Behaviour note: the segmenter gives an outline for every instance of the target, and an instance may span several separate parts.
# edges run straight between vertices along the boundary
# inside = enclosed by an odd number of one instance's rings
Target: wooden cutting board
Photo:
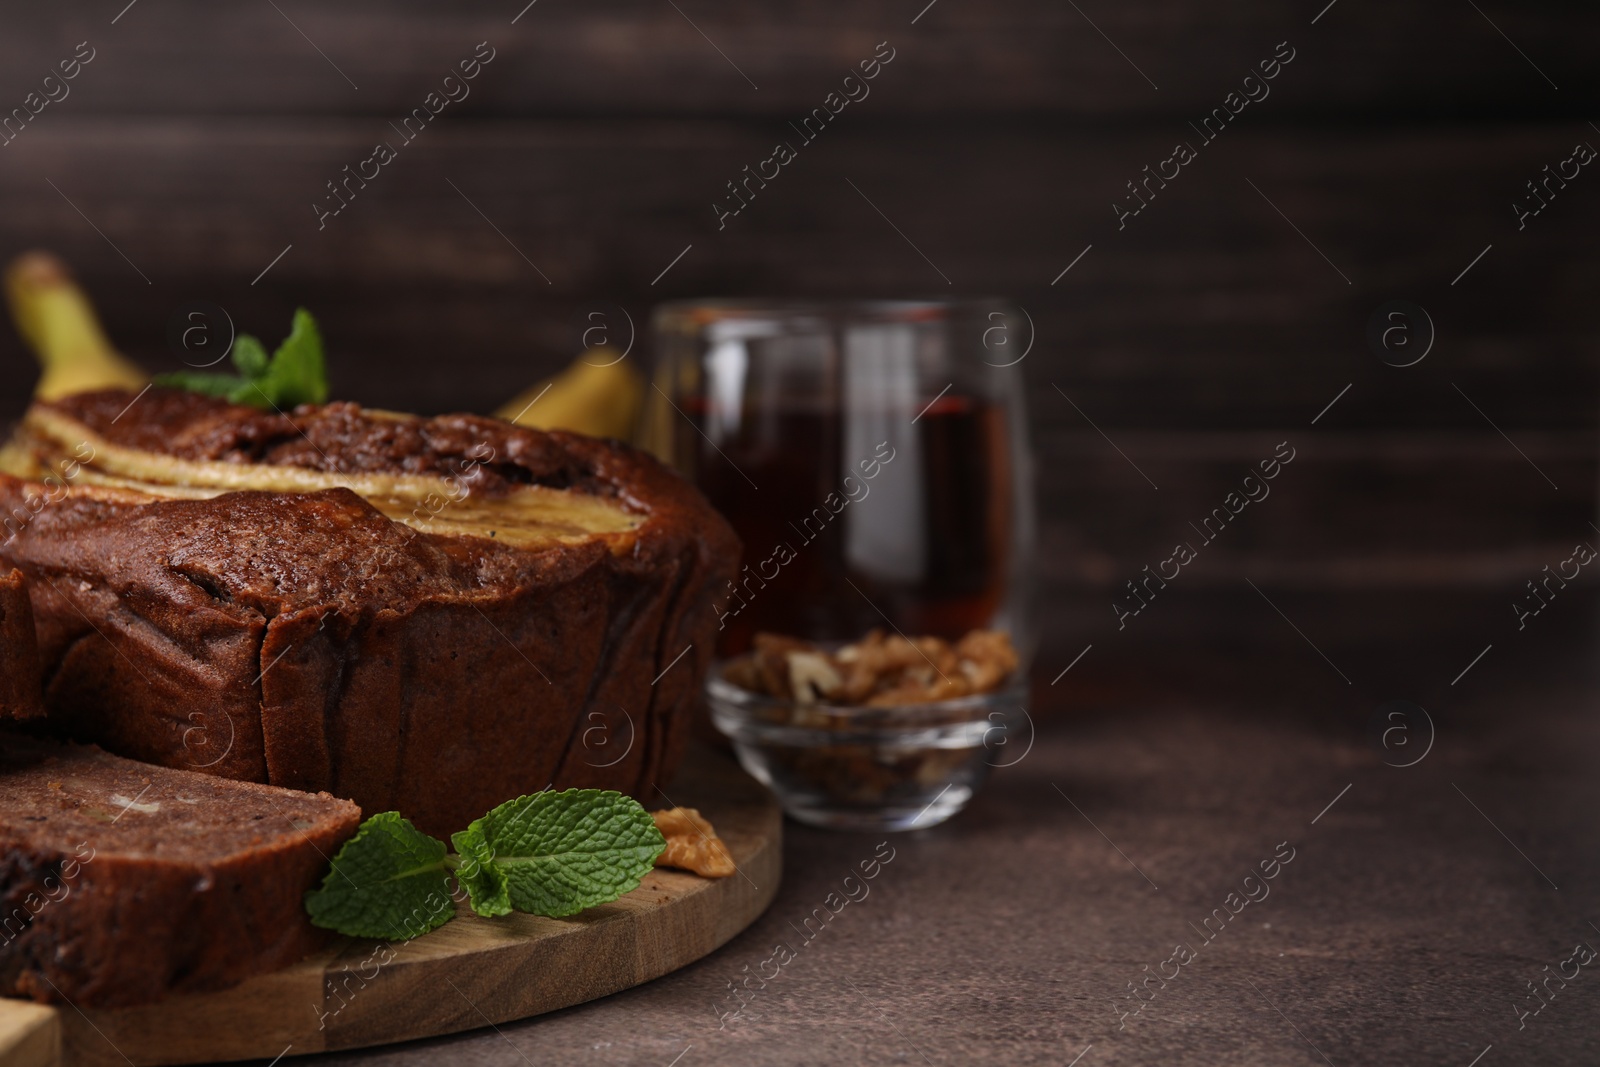
[[[741,871],[718,881],[659,868],[636,890],[617,901],[562,920],[520,915],[484,920],[463,907],[457,920],[412,942],[393,944],[390,958],[381,942],[347,939],[290,968],[262,975],[224,992],[173,998],[141,1008],[84,1011],[0,998],[0,1063],[10,1067],[123,1067],[280,1057],[374,1045],[473,1029],[564,1008],[650,981],[709,954],[754,921],[775,897],[781,875],[781,810],[768,792],[742,772],[729,756],[696,748],[672,785],[670,802],[660,793],[646,807],[693,806],[710,818]]]

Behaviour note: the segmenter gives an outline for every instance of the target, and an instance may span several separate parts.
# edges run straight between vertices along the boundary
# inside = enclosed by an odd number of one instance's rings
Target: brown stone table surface
[[[769,913],[706,960],[643,987],[546,1017],[431,1041],[315,1058],[329,1064],[572,1064],[698,1067],[708,1064],[871,1064],[1453,1065],[1600,1064],[1600,962],[1572,964],[1578,943],[1600,948],[1600,830],[1595,600],[1575,591],[1520,629],[1497,590],[1313,593],[1248,589],[1172,597],[1140,627],[1117,633],[1099,599],[1047,612],[1049,638],[1035,668],[1033,748],[996,746],[999,769],[965,812],[939,828],[892,836],[826,833],[787,823],[785,884]],[[895,852],[868,890],[805,945],[795,929],[886,838]],[[728,984],[758,973],[780,939],[797,946],[796,957],[749,997],[740,1018],[718,1022],[736,1004]],[[1292,859],[1240,905],[1251,869],[1293,848]],[[1176,977],[1150,980],[1137,1014],[1128,987],[1159,971]],[[1427,709],[1389,719],[1397,698]],[[1168,963],[1180,942],[1193,953],[1185,964]],[[1064,666],[1089,643],[1095,646],[1064,676]]]

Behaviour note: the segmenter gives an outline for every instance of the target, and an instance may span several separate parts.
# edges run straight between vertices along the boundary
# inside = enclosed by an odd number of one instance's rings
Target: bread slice
[[[142,395],[108,390],[34,405],[0,463],[0,571],[15,567],[28,579],[50,722],[70,736],[143,761],[350,798],[369,811],[399,810],[435,836],[456,831],[502,800],[548,787],[608,787],[643,797],[673,771],[713,648],[715,593],[738,569],[738,540],[694,488],[651,458],[620,444],[463,415],[426,419],[333,404],[276,414],[159,387]]]
[[[0,993],[85,1007],[142,1004],[175,992],[214,990],[298,960],[324,942],[325,934],[309,925],[302,898],[325,875],[330,858],[358,826],[361,811],[348,801],[132,762],[86,747],[0,733]]]

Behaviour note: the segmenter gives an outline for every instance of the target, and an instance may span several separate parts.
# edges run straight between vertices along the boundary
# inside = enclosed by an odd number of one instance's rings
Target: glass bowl
[[[931,703],[888,707],[837,706],[801,703],[747,690],[728,681],[716,669],[707,684],[710,712],[716,727],[731,740],[743,768],[774,791],[785,811],[798,821],[823,828],[847,830],[913,830],[942,823],[964,807],[993,767],[1015,761],[1001,750],[1026,721],[1027,679],[1015,676],[996,691]]]

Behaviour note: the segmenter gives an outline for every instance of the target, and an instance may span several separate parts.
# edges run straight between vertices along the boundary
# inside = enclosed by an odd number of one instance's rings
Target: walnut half
[[[677,807],[650,813],[658,829],[666,839],[666,847],[655,861],[655,865],[685,869],[708,878],[726,877],[734,873],[737,868],[724,842],[717,836],[712,824],[693,808]]]

